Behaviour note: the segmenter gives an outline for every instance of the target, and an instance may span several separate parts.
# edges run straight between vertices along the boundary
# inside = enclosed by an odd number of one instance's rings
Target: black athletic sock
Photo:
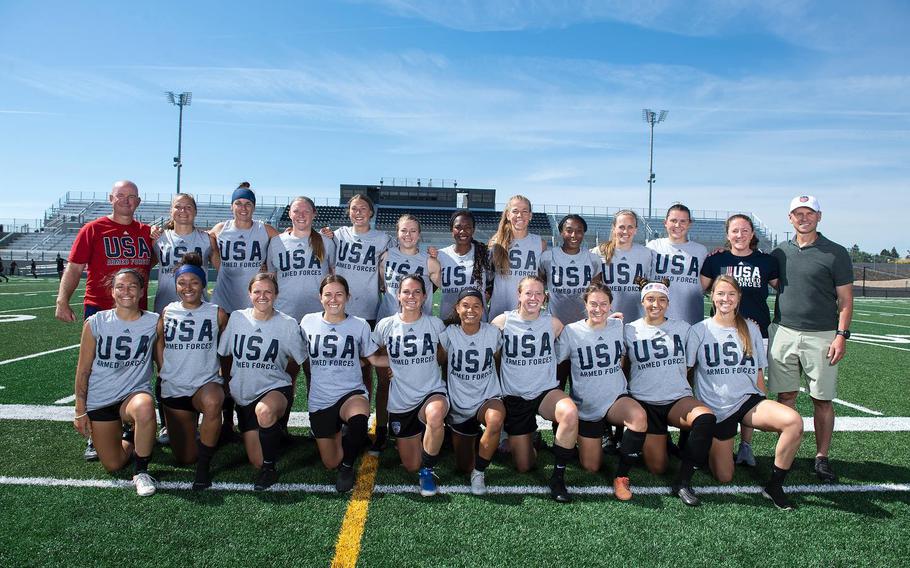
[[[377,425],[375,433],[375,442],[378,444],[384,443],[388,437],[388,427],[384,425]]]
[[[620,447],[620,457],[615,476],[618,477],[627,477],[636,457],[640,454],[642,448],[647,434],[643,432],[636,432],[629,430],[625,430],[622,437],[622,441]]]
[[[563,477],[567,465],[572,459],[575,453],[574,448],[564,448],[554,443],[552,450],[554,457],[555,465],[554,463],[553,477]]]
[[[224,400],[222,407],[222,413],[223,417],[222,426],[222,430],[226,429],[231,430],[233,429],[234,423],[233,417],[235,408],[235,403],[233,399],[230,395],[227,395]]]
[[[690,485],[692,477],[694,473],[694,465],[687,459],[683,459],[681,463],[675,479],[675,485]]]
[[[708,456],[713,439],[713,433],[716,422],[716,417],[712,414],[702,414],[693,421],[691,430],[688,435],[685,445],[685,450],[681,452],[682,461],[688,461],[695,466],[703,466],[707,461]]]
[[[134,453],[135,472],[137,475],[141,473],[148,473],[148,466],[150,462],[151,456],[146,456],[142,457]]]
[[[259,427],[259,438],[262,449],[263,459],[263,468],[266,469],[274,468],[278,458],[281,436],[281,429],[280,424],[276,423],[267,428]]]
[[[343,452],[342,465],[346,467],[352,467],[366,442],[368,435],[368,417],[364,415],[358,414],[350,418],[347,422],[347,432],[342,438],[342,448]]]
[[[208,446],[201,441],[201,439],[197,441],[197,448],[198,454],[197,463],[203,464],[207,469],[216,451],[216,447],[212,446]]]
[[[475,465],[474,469],[481,472],[484,472],[486,468],[490,465],[491,461],[490,459],[486,459],[479,455],[477,455],[475,459]]]
[[[789,469],[783,469],[776,466],[772,464],[771,471],[771,478],[768,484],[769,487],[775,486],[778,487],[782,487],[785,479],[788,473],[789,473]]]
[[[681,430],[679,434],[679,439],[678,446],[681,451],[684,451],[688,443],[690,432],[691,431]]]
[[[428,468],[433,469],[438,462],[439,456],[429,454],[426,450],[422,450],[421,463],[421,468]]]

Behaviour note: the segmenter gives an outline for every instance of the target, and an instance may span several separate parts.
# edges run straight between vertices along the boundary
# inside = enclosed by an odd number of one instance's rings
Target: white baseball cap
[[[802,195],[793,198],[790,203],[789,211],[791,212],[796,209],[802,207],[806,207],[818,212],[820,211],[820,205],[818,200],[815,196],[807,195]]]

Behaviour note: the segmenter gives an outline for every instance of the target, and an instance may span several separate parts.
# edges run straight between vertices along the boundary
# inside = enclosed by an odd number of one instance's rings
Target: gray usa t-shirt
[[[602,271],[602,280],[609,288],[613,294],[612,311],[623,313],[625,321],[633,321],[643,316],[639,287],[635,283],[635,279],[640,276],[652,279],[652,261],[653,251],[639,244],[633,244],[630,250],[626,251],[616,248],[608,264],[601,255]],[[599,249],[595,248],[591,251],[599,253]]]
[[[452,423],[460,424],[475,417],[479,408],[486,400],[502,395],[495,363],[495,354],[500,349],[502,338],[500,330],[494,326],[486,323],[481,323],[481,327],[476,334],[466,335],[460,325],[449,325],[441,336],[440,341],[447,354],[447,387],[451,406],[449,414]]]
[[[311,245],[309,236],[298,238],[289,233],[281,233],[270,240],[268,251],[268,266],[270,271],[275,273],[279,284],[279,294],[275,301],[275,308],[299,321],[305,314],[323,311],[320,301],[319,289],[322,279],[330,273],[335,259],[335,242],[319,234],[324,247],[324,254],[321,261],[315,254]]]
[[[346,305],[348,313],[369,321],[376,320],[379,303],[378,272],[379,257],[388,247],[390,239],[384,232],[372,229],[365,233],[357,234],[352,227],[345,226],[336,230],[334,234],[336,249],[335,274],[342,276],[347,280],[351,296]]]
[[[557,343],[560,361],[571,360],[571,395],[578,408],[579,418],[586,421],[599,421],[605,417],[609,409],[619,396],[627,392],[627,381],[622,369],[622,358],[625,353],[622,321],[616,318],[607,320],[604,327],[599,329],[591,328],[585,320],[572,323],[565,327]]]
[[[707,254],[706,247],[691,240],[681,244],[672,244],[668,238],[661,238],[650,241],[646,246],[654,251],[652,277],[657,280],[668,278],[671,284],[669,288],[670,294],[669,306],[666,313],[667,319],[678,319],[693,325],[703,320],[705,315],[704,296],[700,280],[701,266]]]
[[[292,385],[292,380],[286,370],[289,358],[301,365],[308,357],[304,338],[296,320],[276,310],[270,320],[262,321],[253,318],[253,307],[232,312],[227,326],[219,342],[219,355],[232,357],[231,378],[229,382],[230,393],[239,406],[247,406],[269,391]]]
[[[393,376],[391,383],[387,408],[390,412],[399,413],[409,412],[417,407],[427,395],[435,392],[446,393],[446,388],[441,376],[441,372],[437,357],[439,338],[445,326],[438,317],[422,315],[417,321],[408,323],[401,320],[400,314],[396,314],[378,322],[372,336],[376,343],[385,347],[387,351]]]
[[[119,402],[135,392],[152,392],[150,382],[152,374],[152,362],[157,332],[158,315],[152,312],[143,311],[138,320],[128,321],[118,319],[115,309],[99,311],[88,319],[90,331],[96,342],[95,352],[88,384],[86,410],[91,411],[109,406]]]
[[[601,264],[599,256],[587,250],[582,250],[573,255],[566,254],[561,248],[552,248],[544,251],[540,258],[540,271],[546,275],[548,297],[548,312],[565,324],[575,322],[585,318],[586,312],[582,296],[583,292],[601,270]]]
[[[629,394],[638,400],[653,404],[668,404],[688,396],[692,396],[692,390],[687,379],[686,340],[690,327],[686,322],[678,320],[668,320],[659,326],[648,325],[643,318],[625,325],[624,334],[627,355],[631,363],[629,382]]]
[[[508,312],[503,330],[503,340],[500,371],[503,394],[521,397],[529,401],[542,393],[558,387],[556,375],[556,339],[553,329],[552,316],[542,313],[537,319],[530,321],[523,320],[516,310]]]
[[[167,398],[184,397],[192,397],[198,389],[210,382],[222,383],[219,373],[220,368],[217,349],[219,329],[218,324],[218,306],[205,302],[195,309],[184,308],[181,302],[174,302],[166,306],[162,315],[164,330],[164,344],[163,365],[159,372],[161,383],[162,396]]]
[[[752,357],[745,357],[743,346],[735,327],[723,327],[710,318],[693,325],[687,338],[687,364],[695,369],[695,390],[697,397],[713,411],[719,422],[734,414],[751,394],[762,394],[758,387],[757,379],[758,371],[768,365],[760,330],[754,322],[746,320],[752,349]]]
[[[330,323],[325,320],[322,313],[312,313],[304,316],[300,325],[306,340],[309,356],[311,381],[308,394],[308,411],[313,412],[333,406],[341,397],[353,391],[367,393],[361,374],[360,358],[372,355],[378,348],[372,337],[369,325],[364,319],[348,315],[345,320],[337,323]]]

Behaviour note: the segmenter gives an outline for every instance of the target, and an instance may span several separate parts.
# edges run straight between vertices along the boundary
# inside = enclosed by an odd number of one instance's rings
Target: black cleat
[[[788,499],[781,486],[777,486],[767,485],[762,491],[762,495],[766,498],[772,501],[777,508],[783,510],[793,510],[795,507]]]
[[[619,455],[619,445],[610,437],[604,437],[602,441],[602,449],[604,454],[610,455],[614,456]]]
[[[355,477],[353,468],[345,465],[340,465],[338,468],[338,472],[335,486],[337,493],[346,493],[352,490],[355,484]]]
[[[822,482],[829,483],[835,483],[839,480],[837,476],[833,471],[827,457],[815,457],[814,470],[816,475]]]
[[[219,448],[226,445],[240,442],[242,439],[241,435],[234,430],[233,426],[225,426],[227,427],[222,427],[217,445]]]
[[[276,483],[278,479],[278,473],[276,469],[272,468],[262,468],[259,473],[254,484],[254,491],[264,491]]]
[[[671,488],[672,494],[680,498],[681,501],[688,506],[693,507],[700,505],[700,500],[688,484],[674,484]]]
[[[561,503],[570,503],[572,499],[566,487],[564,479],[562,477],[552,476],[549,482],[551,498],[555,501]]]
[[[212,486],[211,476],[208,468],[200,468],[197,464],[194,480],[192,486],[192,491],[202,491]]]

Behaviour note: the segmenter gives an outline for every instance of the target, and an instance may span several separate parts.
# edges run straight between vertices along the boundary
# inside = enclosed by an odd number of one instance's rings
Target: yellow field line
[[[363,456],[357,475],[354,489],[341,526],[335,548],[335,555],[331,564],[333,568],[352,568],[356,565],[360,552],[362,536],[367,518],[369,505],[373,492],[378,465],[378,457],[367,453]]]

